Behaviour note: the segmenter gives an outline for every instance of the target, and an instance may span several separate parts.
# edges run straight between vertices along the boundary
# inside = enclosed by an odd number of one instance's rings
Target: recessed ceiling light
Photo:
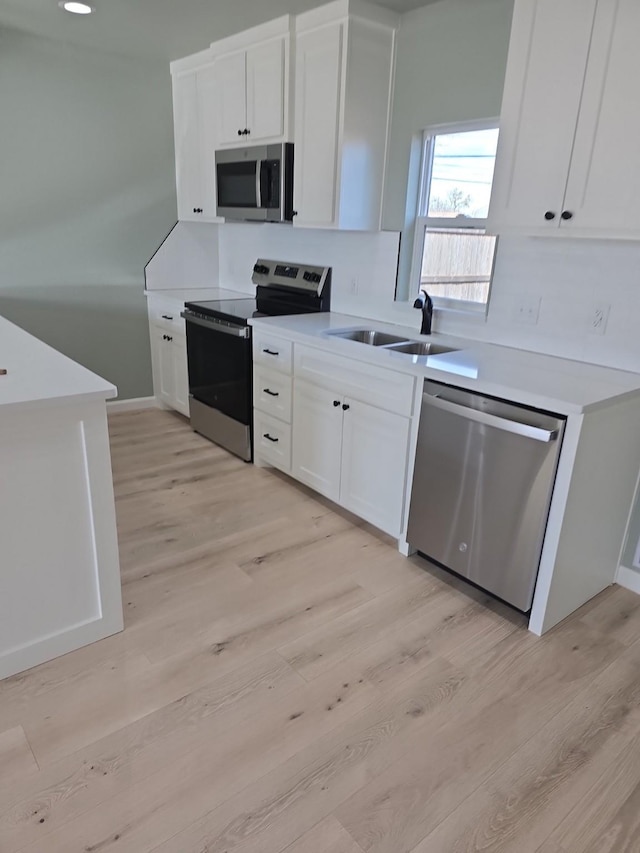
[[[77,2],[70,0],[63,0],[59,2],[59,6],[66,11],[76,14],[85,15],[90,14],[94,11],[93,7],[83,2]]]

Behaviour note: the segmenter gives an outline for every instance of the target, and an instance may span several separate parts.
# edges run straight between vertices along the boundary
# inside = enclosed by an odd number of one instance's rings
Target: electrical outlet
[[[352,276],[351,280],[350,281],[350,292],[353,296],[358,294],[358,280],[357,276]]]
[[[592,308],[588,320],[588,329],[590,333],[595,334],[604,335],[606,330],[608,320],[611,306],[609,303],[596,303]]]
[[[514,318],[515,322],[522,324],[536,325],[538,322],[541,303],[541,297],[523,294],[516,301],[514,312]]]

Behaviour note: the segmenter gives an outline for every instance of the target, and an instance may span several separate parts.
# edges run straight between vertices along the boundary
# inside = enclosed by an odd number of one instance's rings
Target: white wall
[[[0,28],[0,313],[117,385],[121,398],[151,394],[151,370],[143,275],[144,265],[175,220],[175,199],[170,78],[166,62],[128,58]]]
[[[145,267],[145,288],[150,291],[173,289],[177,288],[190,289],[217,287],[219,278],[218,226],[206,223],[184,222],[177,222]]]

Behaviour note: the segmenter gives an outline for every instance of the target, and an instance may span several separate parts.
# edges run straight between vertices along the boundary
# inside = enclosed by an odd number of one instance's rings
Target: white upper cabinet
[[[200,175],[199,202],[200,212],[197,218],[209,221],[220,221],[216,215],[217,209],[215,153],[218,143],[218,127],[219,115],[216,108],[217,102],[217,73],[214,65],[210,64],[196,72],[198,95],[197,101],[199,144],[198,155],[200,163],[199,171]]]
[[[172,78],[173,90],[174,127],[177,204],[179,220],[206,221],[222,221],[216,217],[215,166],[215,153],[218,131],[217,88],[214,65],[207,53],[208,64],[201,61],[200,66],[174,73]]]
[[[296,144],[294,166],[294,206],[297,210],[297,225],[332,226],[336,219],[339,115],[342,69],[342,45],[344,24],[334,24],[315,32],[300,35],[296,42],[296,65],[295,134]]]
[[[299,226],[356,230],[380,230],[384,176],[388,138],[397,16],[381,8],[347,0],[336,1],[296,17],[295,105],[295,151],[294,206],[297,212],[294,224]]]
[[[197,210],[203,207],[200,152],[200,135],[198,117],[198,101],[196,72],[187,72],[173,77],[174,141],[175,147],[176,181],[178,216],[179,220],[202,219]]]
[[[640,96],[638,92],[640,77],[640,51],[637,44],[640,34],[640,0],[598,0],[591,47],[565,199],[565,208],[573,213],[572,228],[589,233],[640,239]]]
[[[247,126],[246,109],[246,55],[244,51],[220,57],[216,60],[215,66],[218,112],[218,139],[221,144],[237,144],[245,139]]]
[[[640,133],[640,101],[635,90],[640,73],[640,54],[636,44],[640,26],[640,3],[636,0],[516,0],[500,126],[500,134],[488,228],[499,233],[634,238],[640,237],[640,170],[637,154],[637,140]]]
[[[270,141],[276,142],[284,139],[286,120],[286,97],[289,44],[287,37],[279,37],[235,53],[220,56],[216,60],[218,82],[219,142],[221,146]]]
[[[288,93],[288,41],[282,37],[250,48],[246,54],[246,125],[250,133],[247,138],[249,141],[276,140],[291,141],[285,138],[285,128],[288,123],[288,109],[287,105]]]

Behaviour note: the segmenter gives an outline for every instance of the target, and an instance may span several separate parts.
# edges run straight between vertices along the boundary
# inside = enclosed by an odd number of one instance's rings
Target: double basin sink
[[[355,330],[343,330],[331,331],[327,333],[332,336],[382,348],[396,352],[414,356],[431,356],[457,351],[453,348],[427,341],[416,341],[384,332],[373,330],[357,329]]]

